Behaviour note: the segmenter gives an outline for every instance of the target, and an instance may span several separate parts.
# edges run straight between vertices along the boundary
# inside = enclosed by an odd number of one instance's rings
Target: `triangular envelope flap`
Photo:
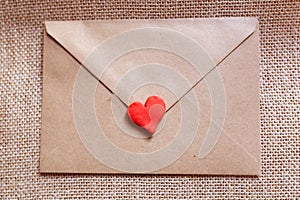
[[[180,19],[158,20],[124,20],[102,21],[72,21],[58,22],[54,21],[45,23],[47,33],[59,43],[94,75],[102,81],[101,77],[103,70],[99,70],[96,66],[98,55],[88,61],[87,58],[92,57],[94,49],[110,37],[128,30],[155,27],[170,29],[182,34],[190,38],[203,48],[210,58],[213,64],[209,63],[206,58],[202,58],[201,73],[199,79],[211,70],[218,63],[222,60],[253,32],[256,28],[257,20],[253,18],[217,18],[213,19]],[[183,87],[176,96],[180,99],[197,81],[190,83],[190,88]],[[112,58],[116,55],[109,54],[102,52],[102,56],[106,61]],[[104,82],[105,85],[117,95],[120,96],[109,83]],[[169,103],[170,107],[177,101],[175,100]],[[193,55],[194,51],[187,55]],[[179,50],[181,46],[177,46]],[[131,44],[129,41],[127,44]],[[115,45],[120,45],[116,43]]]

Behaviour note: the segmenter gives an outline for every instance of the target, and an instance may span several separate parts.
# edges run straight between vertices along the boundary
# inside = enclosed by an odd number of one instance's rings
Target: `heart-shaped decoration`
[[[161,98],[157,96],[152,96],[148,97],[144,105],[139,102],[133,102],[128,108],[128,115],[131,120],[136,124],[142,127],[148,131],[149,133],[154,134],[160,121],[162,118],[166,110],[166,106],[164,100]]]

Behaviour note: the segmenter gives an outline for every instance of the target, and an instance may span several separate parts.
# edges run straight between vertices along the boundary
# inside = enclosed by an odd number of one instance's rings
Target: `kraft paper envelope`
[[[250,175],[260,175],[259,67],[259,40],[258,21],[253,18],[214,18],[210,19],[127,20],[99,21],[57,21],[45,22],[43,77],[42,119],[40,171],[44,173],[124,173],[189,174]],[[166,101],[167,111],[160,123],[153,137],[129,120],[127,116],[127,106],[135,100],[144,103],[147,97],[158,94]]]

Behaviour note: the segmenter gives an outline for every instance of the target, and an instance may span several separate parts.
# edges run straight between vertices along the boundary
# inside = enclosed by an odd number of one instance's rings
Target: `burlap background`
[[[0,42],[1,55],[0,60],[1,71],[0,78],[0,123],[0,152],[1,160],[0,164],[1,182],[0,199],[52,199],[75,198],[102,198],[114,199],[118,198],[147,199],[167,198],[196,199],[202,198],[217,199],[239,199],[243,198],[276,199],[300,199],[300,178],[299,174],[300,154],[299,146],[300,142],[300,62],[300,8],[299,1],[221,1],[213,2],[167,1],[119,1],[115,0],[107,2],[100,1],[10,1],[0,0],[0,17],[1,21]],[[40,131],[41,127],[42,55],[42,46],[43,20],[81,20],[104,19],[145,18],[221,17],[222,16],[259,16],[261,35],[261,126],[262,176],[258,178],[249,177],[219,176],[185,176],[115,175],[89,175],[59,174],[39,175],[39,166]]]

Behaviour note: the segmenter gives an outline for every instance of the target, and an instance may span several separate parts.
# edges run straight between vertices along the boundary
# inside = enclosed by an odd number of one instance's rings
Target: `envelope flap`
[[[105,41],[113,36],[130,30],[154,27],[174,31],[193,41],[201,47],[203,55],[207,53],[207,56],[202,56],[193,52],[193,48],[183,58],[192,64],[184,66],[182,71],[175,70],[179,75],[183,71],[189,71],[189,68],[195,67],[199,74],[190,79],[188,74],[188,87],[180,88],[176,94],[176,98],[169,98],[169,93],[161,92],[166,96],[165,98],[171,100],[166,104],[170,107],[183,96],[219,63],[233,51],[246,39],[255,31],[257,22],[256,18],[217,18],[213,19],[179,19],[157,20],[124,20],[102,21],[51,21],[45,22],[47,33],[61,45],[74,57],[82,64],[99,80],[122,100],[128,104],[128,98],[124,98],[125,94],[120,94],[126,90],[115,90],[117,84],[124,74],[118,74],[121,76],[115,76],[118,69],[112,70],[107,70],[102,68],[113,63],[115,58],[114,49],[124,46],[134,46],[136,41],[128,40],[125,44],[111,43],[105,49],[110,49],[109,53],[106,51],[99,51],[95,54],[95,49]],[[181,46],[174,41],[174,45],[169,47],[182,51]],[[200,63],[190,62],[193,56],[195,57],[199,56]],[[159,44],[164,40],[168,41],[168,37],[160,38]],[[153,42],[155,47],[155,38],[150,38]],[[130,79],[130,85],[135,80]],[[125,66],[123,65],[119,65],[119,69]],[[129,85],[129,83],[124,83],[124,85]],[[138,98],[133,100],[142,100]],[[145,65],[149,63],[141,63]],[[114,74],[109,73],[114,71]]]

